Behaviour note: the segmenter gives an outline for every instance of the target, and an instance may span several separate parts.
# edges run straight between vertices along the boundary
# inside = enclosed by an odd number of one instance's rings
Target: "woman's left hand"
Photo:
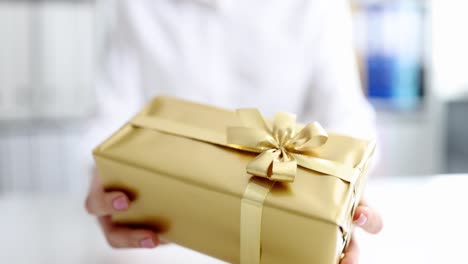
[[[380,232],[383,227],[383,221],[380,215],[374,210],[364,201],[362,201],[356,210],[354,220],[355,225],[361,228],[367,232],[372,234],[376,234]],[[358,264],[359,258],[359,249],[354,234],[344,256],[345,257],[341,260],[340,264]]]

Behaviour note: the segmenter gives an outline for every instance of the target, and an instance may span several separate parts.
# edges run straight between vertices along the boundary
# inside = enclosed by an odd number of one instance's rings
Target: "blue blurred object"
[[[419,104],[422,94],[420,90],[422,80],[421,71],[422,73],[423,27],[423,14],[422,6],[414,2],[402,1],[394,1],[370,4],[364,9],[366,13],[367,36],[366,43],[366,55],[368,94],[369,98],[387,102],[399,109],[411,109]]]
[[[367,72],[368,94],[369,98],[393,98],[393,71],[395,67],[395,62],[394,57],[377,54],[372,54],[368,56],[366,61],[367,65]]]

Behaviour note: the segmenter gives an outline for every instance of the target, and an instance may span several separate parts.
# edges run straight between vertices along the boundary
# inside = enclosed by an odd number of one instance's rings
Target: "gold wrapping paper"
[[[163,238],[232,263],[240,263],[240,230],[241,200],[252,176],[246,172],[246,166],[259,154],[235,149],[217,144],[226,140],[227,127],[243,127],[242,122],[235,112],[197,104],[167,97],[158,97],[131,121],[94,150],[94,154],[98,170],[107,189],[118,189],[127,191],[134,201],[129,211],[115,215],[113,220],[120,223],[151,226],[159,230]],[[365,181],[365,172],[374,148],[374,143],[328,132],[328,141],[314,152],[315,157],[355,169],[359,174],[350,176],[350,181],[298,166],[295,178],[292,183],[276,183],[266,197],[261,215],[261,263],[326,263],[337,264],[341,254],[349,239],[352,227],[352,215],[361,195]],[[169,132],[174,127],[194,136],[183,136]],[[139,124],[146,119],[158,121],[156,126]]]

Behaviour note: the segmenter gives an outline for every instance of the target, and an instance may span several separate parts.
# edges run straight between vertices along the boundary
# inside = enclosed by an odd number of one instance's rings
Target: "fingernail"
[[[154,248],[155,246],[155,244],[151,238],[146,238],[148,239],[144,239],[140,241],[140,247],[143,248]]]
[[[366,224],[367,220],[368,220],[366,215],[362,213],[361,213],[358,219],[355,220],[354,223],[359,226],[362,226]]]
[[[114,209],[121,211],[124,210],[128,209],[128,205],[129,206],[126,198],[122,196],[123,197],[119,197],[113,200],[113,205]]]

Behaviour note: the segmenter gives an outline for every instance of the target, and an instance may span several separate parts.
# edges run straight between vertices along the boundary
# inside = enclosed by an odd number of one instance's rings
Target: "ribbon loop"
[[[257,109],[241,109],[236,112],[245,127],[229,127],[227,131],[227,142],[229,146],[235,148],[253,152],[260,153],[257,157],[248,163],[247,168],[247,172],[253,175],[267,178],[274,181],[279,181],[290,182],[294,181],[297,171],[297,166],[327,174],[332,175],[349,182],[351,179],[355,169],[336,162],[322,159],[314,156],[313,151],[326,143],[328,139],[328,135],[324,129],[316,122],[307,125],[298,132],[296,130],[296,116],[291,114],[280,112],[276,114],[273,123],[272,130]]]
[[[294,137],[292,141],[293,147],[296,151],[303,152],[309,152],[325,144],[328,139],[328,136],[325,130],[321,127],[319,123],[315,122],[307,125]]]
[[[270,177],[271,180],[285,182],[290,182],[294,181],[296,175],[297,165],[297,161],[295,160],[291,160],[289,161],[273,161],[272,166],[272,173]]]
[[[276,140],[279,146],[286,145],[288,142],[292,137],[295,132],[296,116],[288,113],[282,112],[278,112],[275,116],[273,124],[273,136]]]
[[[270,133],[270,129],[258,109],[252,108],[246,108],[242,109],[238,109],[236,112],[239,118],[246,128],[247,127],[252,128],[256,128]]]
[[[271,170],[270,168],[272,164],[272,162],[280,156],[280,152],[272,149],[268,149],[270,150],[265,151],[258,155],[258,156],[248,163],[247,168],[247,172],[250,174],[262,177],[269,178],[271,175]]]

